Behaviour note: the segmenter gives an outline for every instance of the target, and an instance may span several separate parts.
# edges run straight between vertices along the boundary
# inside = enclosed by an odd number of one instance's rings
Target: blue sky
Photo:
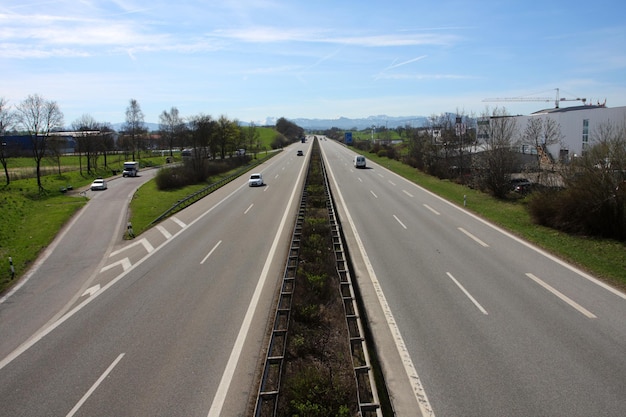
[[[497,106],[522,115],[554,104],[542,102],[483,102],[486,97],[555,97],[558,87],[562,98],[582,97],[614,107],[626,105],[626,4],[621,0],[569,1],[441,1],[239,0],[235,1],[91,0],[44,1],[3,0],[0,6],[0,96],[15,105],[34,93],[59,103],[67,126],[86,113],[101,122],[123,122],[130,99],[137,99],[145,115],[145,121],[158,123],[159,113],[177,106],[182,116],[207,115],[263,123],[267,117],[308,118],[366,117],[372,115],[427,116],[456,111],[475,116]]]

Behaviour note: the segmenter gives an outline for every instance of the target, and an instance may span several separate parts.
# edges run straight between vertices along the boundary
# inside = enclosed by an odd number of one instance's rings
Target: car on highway
[[[298,150],[297,152],[297,156],[302,156],[304,155],[302,150]]]
[[[247,184],[251,187],[256,186],[260,186],[264,185],[263,178],[261,173],[252,173]]]
[[[518,193],[523,194],[530,192],[532,186],[532,182],[525,178],[516,178],[511,180],[511,184],[512,188],[513,191]]]
[[[100,190],[105,190],[107,189],[107,185],[106,181],[102,178],[96,178],[92,183],[90,187],[91,191]]]
[[[355,168],[366,168],[366,160],[364,156],[360,155],[356,155],[354,158],[353,163]]]

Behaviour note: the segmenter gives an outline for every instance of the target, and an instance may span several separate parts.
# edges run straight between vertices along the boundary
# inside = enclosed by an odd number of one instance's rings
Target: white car
[[[92,183],[90,187],[90,189],[94,191],[97,190],[106,190],[107,188],[107,184],[105,180],[101,178],[96,178]]]
[[[261,173],[255,173],[251,175],[249,179],[248,184],[250,187],[256,186],[260,186],[264,185],[263,178]]]
[[[364,156],[360,155],[356,155],[354,158],[353,165],[354,163],[354,167],[359,168],[366,168],[366,160]]]

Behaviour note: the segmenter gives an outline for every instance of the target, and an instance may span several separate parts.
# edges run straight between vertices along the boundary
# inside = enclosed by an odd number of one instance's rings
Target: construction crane
[[[519,102],[538,101],[547,102],[554,101],[555,105],[555,108],[559,108],[559,103],[566,101],[582,101],[584,105],[588,99],[584,98],[572,98],[574,99],[561,98],[559,88],[556,88],[556,98],[542,97],[522,97],[500,98],[488,98],[483,100],[483,102]]]

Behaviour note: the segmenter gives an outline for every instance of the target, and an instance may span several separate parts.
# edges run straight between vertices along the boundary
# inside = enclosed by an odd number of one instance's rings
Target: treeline
[[[74,152],[85,159],[85,170],[90,174],[101,165],[107,168],[107,155],[114,153],[123,153],[127,159],[141,159],[141,154],[156,149],[167,150],[172,157],[175,150],[192,149],[193,156],[190,160],[192,174],[189,179],[201,180],[208,172],[203,159],[224,159],[245,149],[247,154],[255,155],[263,149],[258,128],[253,123],[243,127],[238,120],[232,120],[223,115],[218,118],[202,114],[183,118],[176,107],[163,111],[159,117],[159,132],[150,132],[146,126],[143,112],[137,100],[131,99],[125,113],[125,122],[119,131],[114,130],[110,123],[98,121],[87,113],[71,123],[71,132],[60,133],[64,128],[64,117],[57,103],[34,94],[15,106],[10,106],[6,99],[0,98],[0,135],[4,138],[10,134],[27,136],[29,141],[29,149],[25,150],[13,142],[4,139],[0,148],[0,162],[3,166],[7,185],[11,182],[8,170],[10,158],[21,156],[24,152],[33,156],[36,165],[37,181],[41,193],[45,191],[41,182],[41,163],[44,157],[55,160],[60,169],[60,158],[68,149],[68,136],[75,141]],[[272,140],[271,147],[278,148],[298,139],[304,134],[302,129],[282,117],[276,124],[276,137]],[[81,161],[80,168],[82,173],[83,165]]]

